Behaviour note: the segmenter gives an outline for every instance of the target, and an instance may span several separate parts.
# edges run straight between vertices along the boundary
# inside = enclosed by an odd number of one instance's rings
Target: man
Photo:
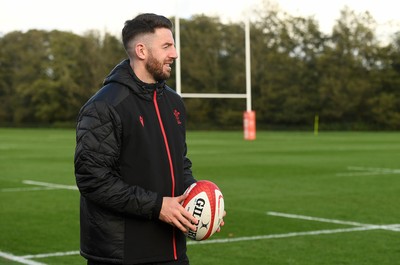
[[[118,264],[190,264],[186,255],[186,239],[184,234],[188,229],[195,230],[196,219],[180,205],[187,196],[182,195],[187,187],[196,181],[192,175],[191,162],[186,156],[187,151],[185,137],[186,111],[180,96],[164,83],[170,76],[172,63],[177,57],[172,31],[172,23],[165,17],[153,14],[142,14],[133,19],[126,21],[122,33],[123,43],[129,59],[123,61],[115,67],[104,81],[104,85],[82,108],[78,116],[75,159],[75,172],[77,185],[81,194],[80,210],[81,232],[81,255],[86,258],[91,265]]]

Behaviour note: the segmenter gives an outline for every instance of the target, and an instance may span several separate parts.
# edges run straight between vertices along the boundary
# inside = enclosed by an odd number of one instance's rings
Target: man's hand
[[[177,197],[163,197],[162,207],[160,213],[159,219],[180,229],[182,232],[187,233],[189,229],[196,232],[196,227],[194,224],[198,224],[198,220],[189,213],[181,204],[185,199],[189,195],[185,194]]]
[[[218,228],[216,232],[220,232],[222,226],[224,226],[224,221],[222,220],[219,227]],[[224,211],[223,217],[227,216],[226,215],[226,211]]]

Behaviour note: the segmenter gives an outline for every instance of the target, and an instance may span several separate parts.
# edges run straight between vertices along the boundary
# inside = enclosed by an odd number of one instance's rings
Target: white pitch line
[[[329,234],[350,232],[372,230],[376,229],[376,226],[364,226],[360,227],[348,228],[325,230],[320,230],[301,232],[296,232],[281,234],[276,234],[253,236],[233,238],[215,239],[210,239],[202,241],[188,241],[186,245],[211,244],[232,243],[236,242],[251,241],[260,240],[273,239],[293,237],[313,235]],[[20,258],[44,258],[56,256],[78,255],[80,251],[69,251],[67,252],[61,252],[41,254],[20,256]]]
[[[41,186],[49,188],[62,189],[73,190],[77,190],[79,189],[75,186],[69,185],[56,184],[52,183],[43,182],[28,180],[24,180],[23,183],[25,184]]]
[[[367,227],[369,226],[362,226],[364,227],[344,228],[340,229],[320,230],[301,232],[296,232],[281,234],[276,234],[264,235],[244,237],[233,238],[217,239],[211,239],[203,241],[190,241],[186,244],[190,245],[205,244],[228,243],[246,241],[262,240],[269,239],[283,238],[313,235],[329,234],[359,231],[373,230],[376,229],[375,226]]]
[[[52,183],[33,181],[31,180],[25,180],[21,182],[25,184],[38,186],[40,187],[28,187],[8,188],[0,189],[0,192],[12,192],[31,191],[52,190],[58,189],[77,190],[79,189],[75,186],[69,185],[56,184]]]
[[[8,188],[0,189],[0,192],[15,192],[32,191],[36,191],[49,190],[53,190],[58,188],[44,187],[22,187],[20,188]]]
[[[400,169],[380,168],[366,167],[352,166],[348,166],[347,169],[354,172],[350,172],[338,173],[335,175],[340,176],[353,176],[372,175],[377,175],[396,174],[400,174]]]
[[[372,225],[355,222],[313,217],[301,215],[290,214],[274,212],[267,212],[267,214],[274,216],[284,217],[291,218],[325,222],[348,225],[352,225],[357,227],[349,228],[331,229],[323,230],[319,230],[300,232],[295,232],[280,234],[260,235],[256,236],[252,236],[233,238],[214,239],[210,239],[203,241],[188,241],[187,244],[189,245],[208,244],[218,244],[239,242],[261,240],[274,239],[304,236],[341,233],[373,230],[382,229],[394,231],[400,231],[400,224],[388,225]],[[48,253],[32,255],[27,255],[19,257],[11,256],[26,261],[26,259],[37,258],[44,258],[57,256],[78,255],[80,251],[69,251],[63,252]],[[30,265],[42,265],[39,263],[24,263]]]
[[[379,175],[384,175],[395,174],[397,173],[389,172],[385,172],[373,171],[370,171],[366,172],[355,172],[341,173],[337,173],[336,176],[347,176],[349,177],[354,176],[362,176]]]
[[[348,170],[363,171],[372,171],[379,172],[396,173],[400,173],[400,169],[381,168],[367,167],[360,167],[354,166],[350,166],[349,165]]]
[[[23,257],[15,256],[11,254],[0,251],[0,257],[2,257],[8,260],[16,261],[17,262],[28,265],[47,265],[44,263],[42,263],[30,260]]]
[[[387,230],[391,231],[400,232],[400,224],[394,224],[390,225],[376,225],[377,230],[378,229]]]
[[[384,225],[367,224],[363,223],[355,222],[351,221],[347,221],[332,219],[323,218],[315,217],[300,215],[275,212],[269,211],[271,212],[267,212],[268,215],[282,217],[295,219],[299,219],[306,220],[323,222],[330,223],[346,225],[349,225],[363,227],[367,227],[371,229],[379,229],[393,231],[400,231],[399,227],[400,225],[400,224]]]
[[[29,258],[27,259],[36,258],[44,258],[51,257],[64,256],[75,255],[79,255],[80,253],[80,251],[66,251],[68,252],[64,252],[46,253],[41,254],[29,255],[21,256],[21,258]]]
[[[266,213],[272,216],[287,217],[285,218],[299,219],[306,220],[323,222],[339,224],[357,226],[372,226],[372,224],[363,224],[358,222],[348,221],[339,220],[323,218],[314,217],[301,215],[294,214],[290,214],[277,212],[270,211]]]

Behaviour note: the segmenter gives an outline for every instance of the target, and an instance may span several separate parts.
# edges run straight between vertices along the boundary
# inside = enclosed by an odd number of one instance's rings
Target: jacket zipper
[[[172,159],[169,147],[168,141],[159,110],[157,100],[157,93],[155,89],[153,97],[153,101],[158,119],[161,130],[163,136],[164,142],[166,149],[167,154],[169,163],[171,177],[172,183],[172,191],[171,193],[172,197],[175,197],[174,193],[175,189],[175,178],[173,166]],[[176,238],[175,233],[175,228],[173,228],[173,245],[174,259],[177,260]]]

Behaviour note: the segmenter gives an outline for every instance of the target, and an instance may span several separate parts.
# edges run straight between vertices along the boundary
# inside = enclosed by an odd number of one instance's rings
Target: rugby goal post
[[[252,108],[251,103],[251,75],[250,52],[250,24],[248,18],[245,22],[245,52],[246,74],[246,93],[241,94],[223,93],[182,93],[181,84],[181,71],[180,48],[180,28],[179,17],[175,15],[175,43],[178,56],[176,60],[176,90],[179,95],[184,98],[229,98],[233,99],[242,98],[246,99],[246,109],[243,114],[243,120],[244,140],[256,140],[256,117],[255,112]]]

